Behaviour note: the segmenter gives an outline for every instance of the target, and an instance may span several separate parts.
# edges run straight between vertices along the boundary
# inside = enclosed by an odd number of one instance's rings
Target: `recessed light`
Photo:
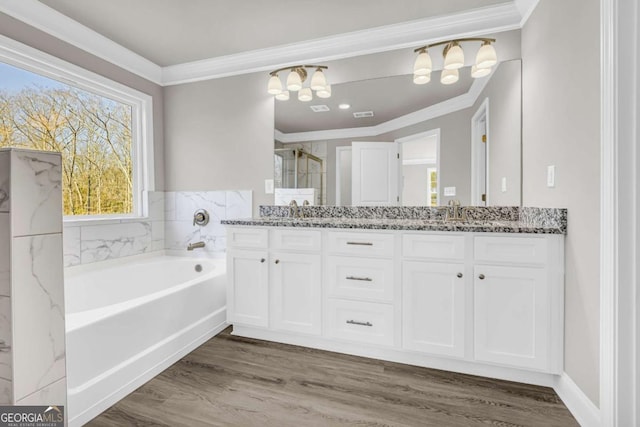
[[[350,104],[344,103],[343,104],[339,104],[338,108],[345,110],[350,108]]]

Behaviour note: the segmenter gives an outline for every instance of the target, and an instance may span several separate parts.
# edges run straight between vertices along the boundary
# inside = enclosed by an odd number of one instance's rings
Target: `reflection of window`
[[[437,170],[436,168],[428,168],[429,186],[429,206],[438,206]]]
[[[144,189],[143,180],[142,117],[146,116],[150,120],[149,111],[142,111],[141,104],[131,103],[121,91],[110,94],[104,82],[96,92],[84,90],[90,86],[85,80],[80,86],[70,85],[0,62],[0,147],[17,147],[62,152],[62,166],[63,208],[65,215],[142,215],[140,195]]]

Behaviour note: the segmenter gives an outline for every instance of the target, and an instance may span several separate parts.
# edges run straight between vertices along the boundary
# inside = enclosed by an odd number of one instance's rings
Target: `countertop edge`
[[[222,220],[220,224],[230,226],[271,227],[306,228],[311,229],[315,228],[334,229],[390,230],[405,231],[430,231],[453,232],[476,232],[499,233],[526,234],[555,234],[566,235],[566,230],[556,227],[543,227],[524,224],[504,225],[505,224],[487,225],[473,225],[453,222],[449,223],[435,224],[411,224],[401,223],[402,220],[390,220],[386,223],[369,223],[337,222],[314,222],[308,219],[297,222],[289,220],[285,221],[253,219],[234,219],[230,220]],[[393,221],[399,221],[394,224]]]

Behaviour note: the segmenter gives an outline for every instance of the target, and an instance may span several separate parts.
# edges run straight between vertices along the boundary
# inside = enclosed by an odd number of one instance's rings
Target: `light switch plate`
[[[274,180],[272,179],[265,179],[265,193],[268,194],[273,194],[274,192]]]
[[[501,191],[504,192],[502,193],[507,192],[507,179],[506,177],[502,177],[501,184]]]
[[[444,196],[449,197],[457,196],[456,195],[456,187],[445,187],[444,190]]]
[[[547,187],[551,188],[555,187],[555,165],[549,165],[547,168]]]

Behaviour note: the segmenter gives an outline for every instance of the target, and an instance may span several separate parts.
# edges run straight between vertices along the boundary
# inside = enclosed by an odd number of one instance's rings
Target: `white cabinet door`
[[[552,335],[550,328],[550,302],[548,285],[546,279],[545,269],[521,267],[478,266],[474,267],[474,321],[475,325],[474,338],[475,360],[533,369],[545,370],[549,369],[549,339]]]
[[[227,290],[228,302],[228,318],[230,323],[254,326],[268,327],[268,306],[269,300],[267,251],[239,250],[229,250],[227,256],[228,286]]]
[[[465,323],[465,291],[464,264],[454,264],[405,261],[403,265],[403,347],[407,349],[449,356],[464,357]]]
[[[397,144],[385,142],[352,142],[352,206],[394,206],[399,204],[399,186],[398,182],[399,162]]]
[[[277,330],[314,334],[321,334],[321,256],[317,254],[298,254],[279,252],[273,252],[270,259],[271,275],[271,301],[272,327]]]

